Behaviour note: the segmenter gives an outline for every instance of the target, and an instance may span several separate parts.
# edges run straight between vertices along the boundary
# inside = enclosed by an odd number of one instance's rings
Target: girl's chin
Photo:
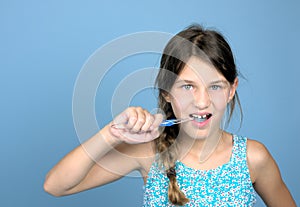
[[[180,128],[181,132],[180,133],[193,139],[199,140],[208,138],[211,135],[215,133],[213,132],[219,131],[220,127],[220,121],[215,119],[216,118],[211,118],[203,122],[198,122],[194,120],[187,122],[182,124]]]
[[[195,140],[204,140],[208,138],[209,134],[207,133],[199,133],[195,134],[191,134],[189,137]]]
[[[184,135],[185,137],[189,137],[189,138],[198,140],[205,139],[208,137],[209,137],[210,131],[210,127],[204,128],[197,128],[193,126],[189,125],[191,126],[185,125],[187,126],[183,126],[180,130],[181,130],[180,134]]]

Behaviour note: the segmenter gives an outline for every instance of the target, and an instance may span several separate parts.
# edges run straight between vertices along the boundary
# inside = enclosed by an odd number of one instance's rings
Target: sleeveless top
[[[177,182],[181,190],[190,201],[184,206],[188,207],[203,206],[208,206],[212,207],[219,206],[253,206],[256,201],[256,194],[251,181],[247,161],[246,148],[247,138],[239,136],[233,135],[233,143],[232,154],[229,162],[214,169],[206,170],[199,170],[191,168],[179,161],[176,161],[175,165]],[[162,206],[175,207],[175,205],[171,204],[168,199],[168,188],[169,180],[166,175],[165,171],[161,169],[156,161],[152,165],[148,174],[146,185],[144,187],[144,192],[143,207],[149,207]]]

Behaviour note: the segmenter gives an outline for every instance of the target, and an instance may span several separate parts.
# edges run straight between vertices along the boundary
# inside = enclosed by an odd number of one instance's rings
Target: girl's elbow
[[[46,179],[43,186],[44,191],[51,195],[56,197],[60,197],[65,195],[67,194],[65,194],[60,190],[58,190],[56,186],[53,184],[52,184]]]

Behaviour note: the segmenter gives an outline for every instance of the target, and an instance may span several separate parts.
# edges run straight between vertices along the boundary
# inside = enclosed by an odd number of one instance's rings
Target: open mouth
[[[209,113],[208,114],[200,115],[196,114],[192,114],[188,115],[192,118],[193,118],[194,121],[199,122],[203,122],[209,119],[209,118],[213,115]]]

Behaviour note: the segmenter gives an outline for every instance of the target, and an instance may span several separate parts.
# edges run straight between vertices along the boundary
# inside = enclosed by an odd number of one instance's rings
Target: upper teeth
[[[201,119],[206,119],[208,116],[208,114],[203,115],[199,115],[194,114],[190,115],[194,118]]]

